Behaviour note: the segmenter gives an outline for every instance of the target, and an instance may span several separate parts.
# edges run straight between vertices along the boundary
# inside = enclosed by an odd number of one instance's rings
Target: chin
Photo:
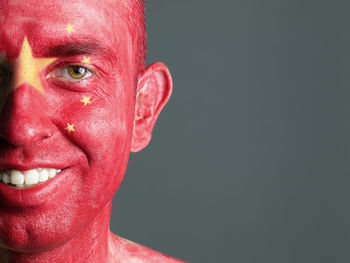
[[[67,207],[56,207],[59,209],[52,209],[52,206],[48,209],[42,207],[42,208],[25,209],[25,210],[20,209],[16,210],[1,211],[0,222],[0,229],[1,247],[20,252],[36,252],[54,248],[68,241],[76,233],[83,228],[86,223],[80,214],[73,214],[71,210],[67,211]]]

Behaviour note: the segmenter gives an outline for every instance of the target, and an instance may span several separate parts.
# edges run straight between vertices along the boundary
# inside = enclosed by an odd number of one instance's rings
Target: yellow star
[[[91,104],[91,100],[90,102],[91,97],[89,97],[83,96],[85,97],[81,100],[80,101],[84,103],[84,106],[88,105],[86,104]]]
[[[67,123],[67,127],[64,129],[67,129],[69,133],[72,132],[74,132],[75,131],[74,126],[74,124],[71,124]]]
[[[67,27],[65,29],[68,33],[69,34],[70,34],[75,31],[74,26],[75,25],[67,24]]]
[[[40,71],[57,59],[55,58],[37,58],[33,57],[32,50],[29,44],[27,37],[25,37],[20,52],[19,57],[14,61],[15,65],[14,83],[13,88],[15,90],[24,83],[30,84],[33,88],[37,90],[43,94],[45,93],[40,79]]]
[[[91,57],[88,57],[88,58],[84,56],[84,58],[81,62],[86,64],[90,64],[90,61]]]

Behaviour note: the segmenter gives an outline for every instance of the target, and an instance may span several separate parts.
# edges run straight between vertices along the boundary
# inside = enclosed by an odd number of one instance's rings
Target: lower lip
[[[26,188],[17,188],[0,182],[0,199],[1,205],[8,206],[26,207],[30,207],[42,205],[44,203],[49,201],[49,199],[53,197],[53,194],[57,192],[58,186],[60,186],[60,188],[65,185],[63,181],[69,169],[67,168],[58,173],[55,177],[37,185]]]

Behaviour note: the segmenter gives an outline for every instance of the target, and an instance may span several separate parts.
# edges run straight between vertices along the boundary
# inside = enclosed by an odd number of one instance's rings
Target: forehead
[[[121,1],[114,1],[106,0],[102,1],[92,0],[77,1],[55,0],[40,1],[16,0],[0,1],[0,47],[2,50],[7,47],[20,47],[24,37],[27,36],[30,42],[34,43],[33,52],[42,45],[55,44],[61,44],[53,42],[60,42],[75,39],[96,39],[102,45],[110,49],[114,49],[121,42],[127,40],[129,32],[126,19],[126,9]],[[14,49],[6,51],[17,53]]]

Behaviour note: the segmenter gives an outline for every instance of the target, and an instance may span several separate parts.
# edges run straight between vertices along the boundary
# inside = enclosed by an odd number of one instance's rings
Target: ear
[[[164,64],[157,62],[147,67],[142,75],[138,78],[137,92],[135,106],[135,111],[133,133],[130,152],[137,152],[145,148],[150,141],[152,136],[151,134],[156,121],[160,112],[167,102],[172,92],[172,80],[168,69]]]

